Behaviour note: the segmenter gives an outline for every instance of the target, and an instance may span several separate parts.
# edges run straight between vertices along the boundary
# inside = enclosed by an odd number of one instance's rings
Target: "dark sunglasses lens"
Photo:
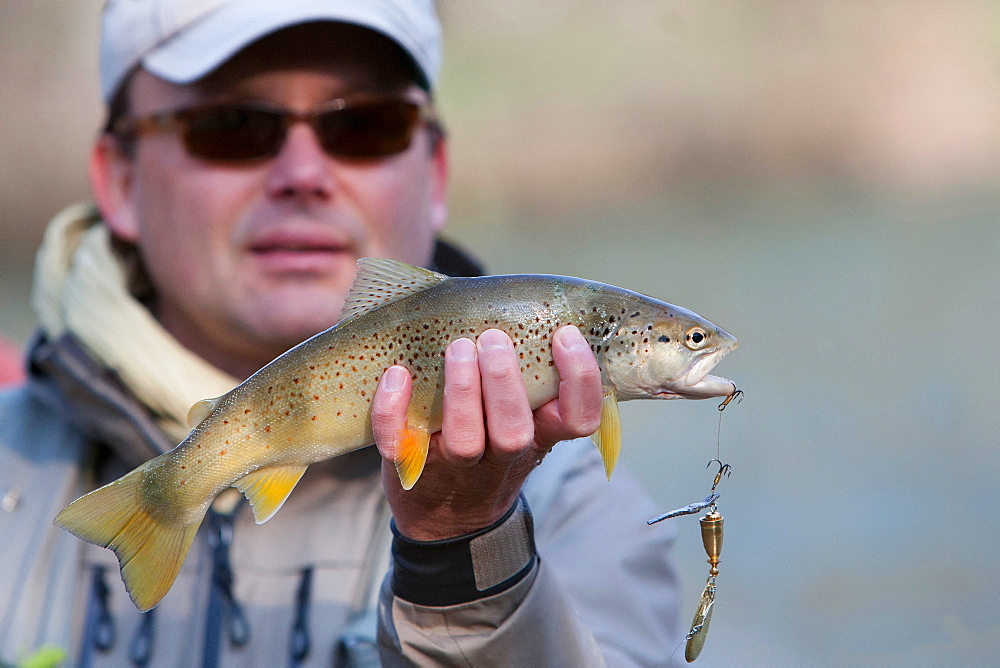
[[[190,112],[186,118],[185,144],[191,154],[200,158],[218,161],[250,161],[274,156],[279,152],[284,134],[283,120],[280,114],[265,110],[235,107],[221,107]]]
[[[333,156],[349,158],[380,158],[400,153],[409,147],[419,115],[419,105],[398,101],[389,101],[377,103],[352,106],[322,114],[318,119],[317,127],[324,149]]]

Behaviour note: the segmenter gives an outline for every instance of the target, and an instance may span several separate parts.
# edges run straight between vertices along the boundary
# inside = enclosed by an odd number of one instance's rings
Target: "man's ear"
[[[444,226],[448,215],[447,196],[449,173],[449,159],[446,138],[440,137],[434,143],[432,158],[431,189],[431,221],[436,233],[440,232]]]
[[[139,231],[132,198],[133,178],[133,160],[124,154],[118,139],[104,132],[96,142],[90,154],[89,173],[92,192],[102,217],[114,236],[133,243],[138,240]]]

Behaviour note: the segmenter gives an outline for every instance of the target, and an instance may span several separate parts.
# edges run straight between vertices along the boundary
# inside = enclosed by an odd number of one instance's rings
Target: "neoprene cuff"
[[[470,602],[500,593],[515,585],[530,573],[537,560],[535,548],[532,516],[523,494],[507,513],[493,525],[466,535],[439,541],[415,541],[403,536],[392,521],[393,542],[392,547],[393,564],[392,589],[395,596],[418,605],[447,606]]]

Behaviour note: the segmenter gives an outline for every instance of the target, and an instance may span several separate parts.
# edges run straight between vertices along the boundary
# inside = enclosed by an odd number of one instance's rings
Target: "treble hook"
[[[735,399],[737,399],[737,403],[741,403],[744,395],[744,392],[736,387],[735,383],[733,384],[734,391],[721,403],[717,407],[720,412],[724,411],[727,406]]]
[[[713,462],[717,462],[721,467],[715,476],[711,490],[714,493],[723,475],[730,476],[733,468],[729,465],[722,462],[718,459],[711,459],[705,468],[710,467]]]

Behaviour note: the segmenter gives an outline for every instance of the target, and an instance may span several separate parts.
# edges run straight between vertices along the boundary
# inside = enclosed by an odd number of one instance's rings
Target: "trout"
[[[128,592],[139,611],[152,609],[171,588],[209,505],[219,493],[232,485],[248,497],[256,523],[264,523],[277,512],[310,464],[374,444],[370,415],[372,398],[384,370],[395,364],[407,367],[414,380],[405,433],[401,435],[396,464],[403,488],[412,489],[424,468],[430,435],[441,428],[444,352],[451,341],[497,327],[511,336],[521,361],[521,371],[533,410],[558,396],[559,377],[551,355],[551,335],[563,325],[576,325],[588,340],[601,366],[604,397],[600,427],[593,437],[601,453],[609,479],[620,450],[619,400],[722,397],[734,393],[735,384],[708,372],[738,344],[732,335],[689,310],[614,286],[576,278],[545,275],[519,275],[453,278],[395,261],[369,258],[359,260],[359,270],[338,323],[279,356],[225,395],[195,403],[187,417],[193,430],[179,445],[120,478],[74,501],[55,518],[55,523],[83,539],[115,551]]]

